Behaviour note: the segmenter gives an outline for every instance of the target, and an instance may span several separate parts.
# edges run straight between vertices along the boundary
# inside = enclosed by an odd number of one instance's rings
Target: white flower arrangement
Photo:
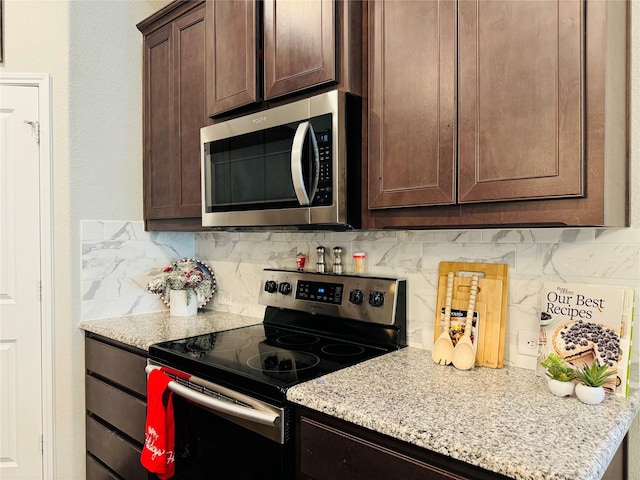
[[[173,262],[163,270],[161,274],[148,282],[146,287],[149,292],[160,294],[167,306],[170,302],[170,290],[186,290],[187,305],[189,304],[192,294],[195,294],[199,308],[209,301],[215,289],[215,281],[209,268],[201,262],[190,258],[185,258]]]

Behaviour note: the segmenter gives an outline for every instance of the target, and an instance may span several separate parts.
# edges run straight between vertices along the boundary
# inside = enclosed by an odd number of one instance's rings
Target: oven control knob
[[[357,289],[350,291],[349,298],[350,303],[357,305],[358,305],[362,304],[364,295],[362,291],[358,289]]]
[[[277,290],[277,282],[273,280],[266,280],[264,290],[269,293],[275,293]]]
[[[291,284],[287,282],[283,282],[279,285],[279,289],[278,290],[280,294],[286,295],[290,294],[292,289],[291,288]]]
[[[369,297],[369,304],[374,307],[381,307],[384,303],[384,295],[382,292],[378,291],[371,291]]]

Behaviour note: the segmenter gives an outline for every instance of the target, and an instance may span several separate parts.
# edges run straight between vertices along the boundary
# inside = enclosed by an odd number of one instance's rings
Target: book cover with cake
[[[635,294],[633,288],[546,282],[541,293],[540,348],[540,358],[544,359],[548,353],[555,352],[576,368],[592,363],[595,358],[601,364],[609,364],[611,369],[616,372],[604,386],[606,392],[626,397],[628,392],[634,298]]]

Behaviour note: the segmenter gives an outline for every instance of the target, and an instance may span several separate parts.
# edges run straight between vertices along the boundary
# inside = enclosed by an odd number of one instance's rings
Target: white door
[[[38,87],[0,85],[0,479],[5,480],[43,478],[42,347],[40,236],[40,188]]]

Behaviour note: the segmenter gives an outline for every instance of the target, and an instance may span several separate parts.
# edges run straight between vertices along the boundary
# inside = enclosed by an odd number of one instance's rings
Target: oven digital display
[[[297,282],[296,299],[312,301],[339,305],[341,304],[344,287],[342,284],[329,283],[325,282],[303,281]]]

